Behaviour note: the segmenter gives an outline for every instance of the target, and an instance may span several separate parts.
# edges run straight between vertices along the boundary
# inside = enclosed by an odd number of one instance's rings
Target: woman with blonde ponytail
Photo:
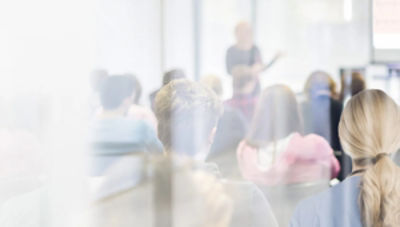
[[[400,147],[400,109],[394,101],[381,90],[366,90],[353,97],[346,106],[343,112],[339,126],[339,132],[340,140],[344,150],[353,159],[353,173],[346,180],[325,192],[304,201],[298,206],[291,222],[292,227],[299,226],[310,227],[314,226],[333,227],[400,227],[400,168],[392,161],[391,157]]]

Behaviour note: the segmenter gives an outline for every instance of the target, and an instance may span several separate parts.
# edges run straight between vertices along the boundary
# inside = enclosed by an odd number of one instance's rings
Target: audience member
[[[350,227],[372,226],[376,227],[385,226],[400,226],[400,207],[397,203],[400,199],[400,170],[391,159],[390,155],[396,152],[400,147],[400,128],[392,125],[400,125],[400,111],[398,105],[381,90],[366,90],[353,97],[347,104],[342,115],[339,127],[339,134],[344,151],[350,155],[353,161],[353,171],[352,176],[325,192],[303,201],[298,207],[292,219],[290,226],[295,227],[299,226]]]
[[[210,153],[207,158],[207,161],[217,164],[223,177],[229,179],[240,179],[241,175],[238,166],[236,155],[236,150],[239,143],[245,136],[247,128],[246,120],[240,112],[228,106],[225,105],[223,113],[218,122],[214,140],[211,146]],[[212,75],[208,75],[200,80],[200,82],[212,89],[216,93],[219,98],[223,96],[221,80],[217,77]]]
[[[246,119],[249,124],[253,116],[258,97],[253,94],[253,91],[257,83],[253,78],[251,70],[248,66],[241,65],[235,67],[232,72],[233,78],[233,97],[225,102],[225,105],[240,111]]]
[[[304,92],[307,99],[301,103],[301,109],[304,122],[304,133],[313,133],[323,137],[327,140],[335,152],[335,155],[340,162],[341,168],[338,178],[342,181],[351,171],[351,159],[342,151],[338,135],[338,126],[342,110],[342,103],[336,99],[336,84],[332,78],[326,73],[322,71],[315,71],[308,78],[305,85]]]
[[[215,132],[218,119],[222,111],[222,107],[220,102],[216,95],[212,90],[201,84],[196,82],[191,82],[187,80],[174,80],[174,83],[169,83],[158,92],[155,101],[155,113],[158,120],[158,135],[166,151],[176,153],[194,158],[198,160],[204,160],[207,155]]]
[[[241,113],[236,110],[229,107],[225,107],[224,112],[218,122],[217,129],[213,142],[211,146],[210,153],[206,160],[217,164],[220,170],[223,177],[230,179],[241,179],[241,175],[238,166],[236,155],[237,146],[239,145],[240,141],[244,139],[247,131],[246,121]]]
[[[127,115],[129,118],[133,118],[137,120],[142,120],[148,124],[154,131],[157,131],[157,120],[154,114],[150,109],[140,105],[133,104],[129,109]]]
[[[214,75],[209,75],[202,77],[200,80],[200,82],[211,89],[216,93],[219,98],[222,98],[223,94],[223,88],[222,83],[219,77]]]
[[[169,71],[168,71],[164,74],[161,87],[165,86],[166,85],[173,80],[177,79],[181,79],[186,78],[186,76],[183,70],[179,69],[174,69]],[[153,91],[149,96],[151,107],[151,108],[154,112],[154,105],[155,105],[154,101],[157,94],[160,89],[156,89],[158,90]]]
[[[232,214],[232,201],[226,192],[225,186],[212,175],[197,169],[195,164],[187,160],[174,156],[160,157],[156,156],[149,159],[147,169],[153,172],[151,176],[146,177],[144,181],[125,190],[120,191],[105,196],[95,201],[91,208],[89,213],[91,217],[92,221],[89,226],[107,227],[120,226],[157,226],[182,227],[193,226],[206,227],[210,226],[223,227],[229,227]],[[103,182],[103,186],[108,186],[108,184],[112,184],[112,180]],[[119,168],[124,169],[121,165]],[[147,172],[144,168],[142,171]]]
[[[312,134],[301,136],[302,127],[296,99],[294,93],[287,87],[283,85],[276,85],[266,88],[263,92],[260,98],[252,124],[247,137],[239,146],[237,153],[238,160],[242,173],[244,177],[259,184],[268,185],[277,185],[310,182],[326,179],[328,180],[337,176],[340,167],[329,145],[322,137]]]
[[[134,83],[130,77],[124,76],[110,76],[105,79],[100,90],[100,98],[103,109],[101,113],[96,118],[92,126],[92,142],[95,146],[94,150],[94,154],[97,158],[94,164],[95,172],[102,171],[117,159],[119,154],[130,153],[134,151],[162,151],[162,146],[157,137],[154,130],[147,124],[143,121],[127,117],[127,113],[132,103],[134,92]]]
[[[182,79],[173,81],[162,88],[158,93],[155,100],[155,111],[158,122],[158,133],[159,137],[162,142],[167,153],[172,153],[181,156],[194,158],[201,163],[206,157],[210,148],[216,128],[217,121],[221,111],[221,104],[216,95],[212,90],[199,83]],[[267,202],[259,189],[252,184],[228,181],[223,184],[227,187],[228,193],[232,198],[234,202],[234,206],[231,226],[276,226],[276,221]],[[203,163],[203,169],[217,173]]]
[[[133,117],[133,118],[138,120],[142,120],[149,124],[156,132],[157,128],[157,120],[153,112],[148,108],[144,106],[140,105],[140,100],[142,91],[142,87],[137,77],[131,74],[126,74],[126,76],[130,77],[132,80],[134,84],[134,96],[132,105],[131,105],[127,114],[128,117]]]
[[[336,84],[332,78],[326,73],[321,71],[317,71],[312,73],[306,82],[304,90],[307,100],[301,104],[303,114],[305,130],[306,133],[315,133],[325,138],[331,145],[334,150],[341,150],[338,135],[337,128],[342,110],[342,104],[334,98],[336,95]]]
[[[345,77],[341,79],[341,85],[340,100],[345,103],[346,99],[346,98],[350,98],[353,96],[366,89],[366,83],[364,78],[362,74],[358,72],[353,72],[349,78]]]

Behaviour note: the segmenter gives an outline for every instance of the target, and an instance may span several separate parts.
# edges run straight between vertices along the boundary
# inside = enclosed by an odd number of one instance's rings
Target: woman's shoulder
[[[340,183],[332,187],[309,198],[302,201],[298,206],[308,206],[312,205],[319,209],[321,205],[322,206],[328,205],[333,206],[341,204],[338,200],[345,200],[344,195],[346,198],[353,197],[358,198],[359,190],[358,186],[360,181],[360,176],[354,176],[346,179]]]
[[[359,191],[358,186],[360,179],[359,177],[350,177],[341,183],[325,191],[301,201],[296,208],[291,222],[291,226],[352,226],[360,226],[360,216],[358,206],[358,199]],[[318,225],[314,224],[318,222]]]

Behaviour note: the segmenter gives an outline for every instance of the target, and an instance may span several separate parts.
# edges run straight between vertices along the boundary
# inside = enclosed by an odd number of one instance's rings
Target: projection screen
[[[400,0],[371,0],[372,6],[372,18],[371,16],[372,24],[371,22],[372,28],[371,30],[372,34],[372,61],[378,63],[400,63]]]

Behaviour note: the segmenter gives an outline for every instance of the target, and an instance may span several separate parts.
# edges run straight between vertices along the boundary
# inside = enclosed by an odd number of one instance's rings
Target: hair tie
[[[390,156],[389,155],[388,153],[379,153],[374,157],[364,158],[356,159],[355,162],[356,164],[361,166],[374,165],[383,158],[386,157]]]
[[[375,156],[375,158],[374,162],[375,160],[374,164],[375,164],[383,158],[386,157],[390,156],[389,155],[388,153],[380,153]]]

